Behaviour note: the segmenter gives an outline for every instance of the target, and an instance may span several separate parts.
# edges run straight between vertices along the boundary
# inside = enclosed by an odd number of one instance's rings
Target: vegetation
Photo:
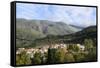
[[[47,58],[49,59],[50,63],[63,63],[64,61],[65,52],[64,49],[58,49],[54,50],[54,52],[52,54],[52,48],[50,52],[49,53],[48,51],[48,56],[49,56],[50,53],[53,55]],[[51,57],[52,57],[52,58],[51,59]],[[52,61],[53,61],[54,62],[52,62]]]
[[[97,47],[93,46],[93,43],[91,39],[85,39],[84,41],[85,47],[86,49],[82,51],[80,49],[77,45],[73,44],[67,45],[67,49],[65,48],[49,48],[47,53],[42,54],[41,52],[36,52],[33,56],[35,57],[31,58],[28,54],[27,56],[26,52],[21,52],[21,54],[17,54],[16,57],[16,63],[17,65],[32,64],[46,64],[61,63],[72,62],[76,62],[91,61],[96,61],[97,59],[96,52],[96,48]]]
[[[90,39],[85,39],[84,41],[85,49],[88,50],[92,48],[93,48],[93,41]]]
[[[45,21],[44,23],[44,20],[42,21],[33,20],[31,21],[21,19],[22,20],[18,19],[20,20],[17,20],[17,26],[16,43],[16,49],[21,48],[38,48],[45,47],[47,44],[49,47],[46,51],[48,52],[42,53],[39,51],[35,53],[32,53],[33,57],[30,57],[30,55],[28,55],[26,51],[22,51],[20,54],[16,54],[16,65],[21,65],[38,64],[45,64],[62,63],[75,62],[92,61],[96,61],[97,59],[97,52],[96,54],[97,46],[96,48],[97,43],[96,40],[97,42],[96,26],[92,26],[85,28],[80,31],[78,30],[80,29],[75,28],[76,26],[75,27],[70,25],[65,25],[63,22],[62,24],[58,22],[59,23],[52,23],[49,21]],[[50,47],[50,46],[54,45],[57,44],[66,44],[66,48],[60,48],[62,47],[54,48]],[[84,50],[81,50],[79,46],[77,46],[77,44],[81,44],[85,47]],[[70,28],[68,28],[64,26],[68,26]],[[28,22],[30,23],[25,23]],[[41,22],[42,24],[39,23]],[[76,32],[77,31],[79,32]]]
[[[16,65],[26,65],[31,64],[31,60],[29,56],[27,55],[25,51],[24,51],[22,52],[21,53],[21,54],[16,55]]]
[[[32,63],[37,64],[41,64],[42,60],[41,59],[41,53],[35,53],[34,56],[33,60],[32,58]]]
[[[68,53],[66,54],[65,54],[64,58],[64,62],[75,62],[75,59],[72,53]]]
[[[73,52],[77,52],[81,49],[76,45],[78,44],[72,44],[68,45],[67,49],[70,50],[75,51]]]
[[[43,38],[49,35],[54,35],[55,36],[60,35],[64,35],[73,33],[79,31],[80,29],[76,27],[69,25],[64,24],[66,23],[60,22],[55,22],[43,20],[32,20],[20,19],[15,20],[17,21],[16,24],[17,28],[16,26],[17,30],[16,28],[17,31],[16,32],[17,46],[17,48],[22,47],[28,47],[32,46],[34,40],[36,39]],[[33,47],[35,46],[34,44]]]

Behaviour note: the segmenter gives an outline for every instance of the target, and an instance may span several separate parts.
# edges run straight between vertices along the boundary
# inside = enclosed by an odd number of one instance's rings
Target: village
[[[70,45],[70,44],[66,44],[62,43],[64,44],[54,44],[50,46],[51,45],[46,45],[40,48],[18,48],[18,51],[17,49],[16,54],[21,54],[24,50],[26,53],[26,54],[30,55],[31,58],[33,58],[35,53],[41,53],[42,54],[47,53],[49,48],[51,49],[55,49],[62,48],[66,49],[66,52],[69,52],[67,50],[67,46]],[[76,46],[78,46],[81,51],[84,51],[85,50],[85,46],[80,44],[76,44]],[[72,45],[73,44],[71,44],[71,45]]]

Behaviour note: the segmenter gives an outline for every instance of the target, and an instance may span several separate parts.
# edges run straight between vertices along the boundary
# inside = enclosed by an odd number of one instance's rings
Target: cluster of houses
[[[48,48],[52,48],[50,49],[55,48],[55,49],[62,48],[67,48],[67,44],[54,44],[50,46],[48,45],[45,46],[40,48],[18,48],[18,51],[17,49],[16,54],[22,54],[20,53],[24,51],[31,56],[33,59],[34,55],[33,57],[34,54],[39,52],[43,54],[47,52],[48,52]],[[79,50],[84,50],[85,48],[83,45],[79,44],[76,45],[81,49]]]

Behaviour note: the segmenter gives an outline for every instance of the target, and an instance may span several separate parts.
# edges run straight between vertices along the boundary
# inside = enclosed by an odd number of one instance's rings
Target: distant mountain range
[[[36,38],[36,36],[40,37],[38,36],[42,37],[48,35],[64,35],[74,33],[81,30],[83,28],[81,28],[71,25],[66,24],[62,22],[55,22],[44,20],[31,20],[21,19],[17,19],[17,24],[16,22],[17,26],[17,30],[19,33],[23,32],[23,34],[27,33],[31,33],[28,35],[33,34]]]
[[[63,38],[67,39],[71,38],[73,41],[73,37],[75,39],[77,39],[77,34],[78,35],[79,35],[78,37],[80,37],[84,35],[84,31],[85,33],[85,34],[91,31],[91,34],[93,34],[93,29],[95,33],[96,28],[95,30],[96,26],[93,26],[86,28],[73,25],[69,25],[64,23],[65,22],[55,22],[44,20],[33,20],[19,19],[15,20],[17,21],[16,24],[16,28],[17,32],[16,33],[16,37],[17,47],[22,47],[20,46],[24,47],[22,46],[28,46],[32,44],[34,40],[42,38],[46,38],[51,35],[52,36],[57,37],[57,39],[62,39],[60,38],[64,39]]]
[[[80,29],[82,29],[86,28],[86,27],[74,25],[71,24],[70,26]]]

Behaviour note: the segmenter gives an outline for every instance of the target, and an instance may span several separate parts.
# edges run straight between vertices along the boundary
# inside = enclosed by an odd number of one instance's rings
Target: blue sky
[[[32,19],[43,20],[47,20],[59,22],[60,21],[68,24],[72,24],[80,26],[85,26],[96,25],[96,8],[94,7],[95,8],[91,7],[83,7],[69,6],[65,6],[53,5],[49,5],[35,4],[20,3],[17,3],[16,10],[16,17],[19,18]]]

